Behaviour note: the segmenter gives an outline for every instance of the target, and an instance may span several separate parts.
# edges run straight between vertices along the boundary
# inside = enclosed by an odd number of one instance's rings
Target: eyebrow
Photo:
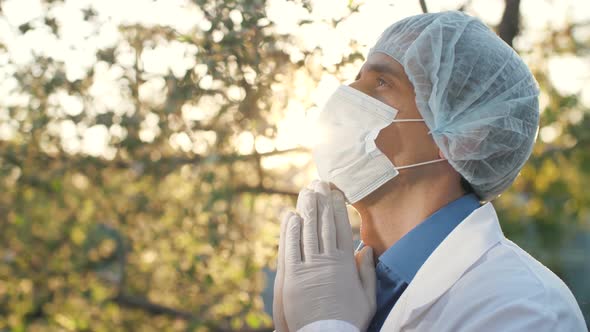
[[[399,73],[400,72],[384,64],[380,64],[376,63],[378,64],[367,64],[362,67],[365,67],[367,71],[371,71],[380,73],[390,75],[397,79],[400,78]],[[359,79],[362,68],[361,69],[355,79],[355,81]]]

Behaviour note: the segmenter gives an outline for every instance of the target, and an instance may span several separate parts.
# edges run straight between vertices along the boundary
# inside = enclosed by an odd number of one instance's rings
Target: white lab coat
[[[426,261],[395,305],[383,325],[381,331],[492,332],[512,332],[521,331],[548,332],[561,331],[582,332],[587,330],[582,313],[572,293],[556,275],[515,244],[503,236],[493,204],[487,203],[473,212],[454,229]],[[299,331],[355,331],[355,327],[344,322],[322,321],[304,327]]]

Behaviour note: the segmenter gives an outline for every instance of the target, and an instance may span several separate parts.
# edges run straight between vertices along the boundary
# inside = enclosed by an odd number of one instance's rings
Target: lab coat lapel
[[[385,321],[381,331],[398,331],[418,317],[426,310],[440,297],[490,248],[501,240],[503,236],[494,207],[491,203],[487,203],[473,212],[454,229],[425,262],[396,304]]]

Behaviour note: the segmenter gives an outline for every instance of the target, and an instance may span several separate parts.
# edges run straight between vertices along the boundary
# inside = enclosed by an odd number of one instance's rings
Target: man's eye
[[[387,86],[389,85],[386,81],[381,78],[377,78],[377,84],[379,87],[382,86]]]

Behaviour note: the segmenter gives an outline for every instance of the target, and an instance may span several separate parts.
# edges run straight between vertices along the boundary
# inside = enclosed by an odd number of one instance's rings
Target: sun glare
[[[187,0],[142,0],[116,1],[67,0],[52,7],[51,14],[64,29],[58,41],[47,29],[33,29],[21,36],[15,28],[26,22],[41,27],[43,14],[47,9],[39,0],[7,0],[2,3],[3,16],[0,20],[0,43],[6,46],[6,53],[16,65],[25,65],[33,61],[34,52],[65,62],[67,79],[72,81],[81,78],[93,65],[95,75],[91,91],[97,102],[91,105],[82,105],[77,97],[60,92],[50,98],[62,105],[55,107],[68,114],[79,114],[83,106],[85,112],[100,113],[107,109],[117,109],[124,113],[134,108],[117,85],[124,70],[134,62],[133,52],[129,45],[122,42],[121,34],[117,27],[122,24],[162,25],[170,27],[182,34],[208,25],[202,11],[192,2]],[[368,1],[361,4],[357,12],[347,17],[347,2],[339,0],[313,0],[311,13],[301,5],[287,0],[269,0],[267,8],[268,19],[274,23],[277,31],[293,36],[299,52],[317,50],[322,51],[318,63],[325,67],[332,67],[352,51],[351,42],[355,42],[364,56],[384,29],[395,21],[421,12],[418,1]],[[311,125],[320,108],[334,89],[343,82],[333,75],[324,73],[318,83],[303,70],[295,74],[295,81],[286,109],[280,110],[277,136],[274,141],[240,134],[238,150],[242,153],[254,149],[259,152],[303,146],[308,148],[319,138]],[[566,21],[587,22],[590,18],[590,1],[557,1],[523,0],[522,9],[524,29],[517,41],[520,45],[528,45],[545,35],[541,31],[549,26],[562,26]],[[146,49],[141,58],[143,69],[158,76],[170,71],[179,78],[188,70],[203,71],[202,65],[196,64],[197,48],[180,42],[172,42]],[[562,56],[546,60],[550,78],[560,92],[580,94],[583,103],[590,104],[590,74],[589,57]],[[106,156],[105,131],[97,128],[77,129],[77,134],[83,140],[73,144],[75,135],[68,135],[70,150]],[[504,1],[470,1],[468,10],[490,24],[497,22],[503,10]],[[4,104],[15,100],[14,81],[10,79],[14,69],[7,65],[1,69],[0,98]],[[159,104],[163,93],[155,92],[166,88],[156,77],[141,86],[142,96],[148,103]],[[95,51],[116,45],[117,65],[107,68],[104,63],[96,60]],[[445,0],[427,3],[431,12],[458,8],[465,1]],[[350,80],[362,62],[341,69],[343,81]],[[83,10],[89,7],[94,8],[99,28],[84,19]],[[236,88],[227,90],[232,99],[239,100],[244,97],[244,92]],[[203,88],[215,87],[217,83],[209,76],[199,81]],[[179,136],[173,144],[187,148],[187,137]],[[239,12],[233,12],[230,17],[238,24],[243,19]],[[247,79],[253,82],[257,73],[251,72]],[[343,19],[336,27],[332,27],[331,21]],[[143,132],[147,141],[155,133]],[[309,24],[299,25],[300,20],[310,20]],[[197,112],[207,112],[202,106]],[[91,130],[91,136],[82,130]],[[11,131],[3,130],[5,135]]]

